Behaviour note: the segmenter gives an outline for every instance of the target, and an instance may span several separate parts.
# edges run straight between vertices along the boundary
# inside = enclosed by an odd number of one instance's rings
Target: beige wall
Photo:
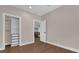
[[[9,13],[15,15],[23,17],[22,18],[22,23],[21,21],[22,25],[21,24],[22,28],[21,29],[22,33],[21,31],[22,36],[21,34],[22,38],[22,44],[28,43],[29,42],[33,42],[33,33],[32,35],[33,31],[33,20],[36,19],[40,19],[40,17],[32,14],[19,9],[10,7],[11,6],[0,6],[0,47],[4,46],[3,45],[3,40],[2,36],[3,34],[2,33],[3,29],[2,25],[3,27],[2,22],[3,18],[2,20],[2,14],[6,12],[7,13]]]
[[[42,19],[46,19],[47,21],[47,41],[50,42],[61,45],[68,47],[74,48],[75,49],[79,49],[79,6],[75,6],[71,5],[73,6],[63,6],[51,12],[46,15],[43,16]]]

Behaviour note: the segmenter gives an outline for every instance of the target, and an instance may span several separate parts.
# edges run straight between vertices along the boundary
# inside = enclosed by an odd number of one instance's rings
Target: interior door
[[[12,17],[11,22],[11,35],[12,37],[11,40],[12,38],[12,42],[11,46],[18,46],[19,44],[19,19],[17,18]]]
[[[7,16],[5,18],[5,45],[10,45],[11,43],[11,18]]]
[[[46,20],[42,20],[41,22],[40,20],[40,41],[45,42],[46,42]]]

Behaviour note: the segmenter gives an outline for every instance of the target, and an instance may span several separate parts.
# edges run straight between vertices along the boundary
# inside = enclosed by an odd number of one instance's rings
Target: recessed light
[[[31,8],[33,7],[29,6],[30,9],[33,9]]]

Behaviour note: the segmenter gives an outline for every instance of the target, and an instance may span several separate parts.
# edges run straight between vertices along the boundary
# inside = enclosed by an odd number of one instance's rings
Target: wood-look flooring
[[[39,41],[39,39],[36,39],[34,44],[32,44],[21,46],[13,47],[7,46],[5,50],[1,51],[0,52],[1,53],[75,53],[75,52],[61,48],[56,46],[45,43]]]

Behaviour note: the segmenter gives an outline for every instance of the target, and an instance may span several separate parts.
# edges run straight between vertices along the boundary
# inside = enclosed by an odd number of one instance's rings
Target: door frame
[[[35,28],[35,22],[38,21],[40,22],[40,20],[36,20],[38,19],[34,20],[33,21],[33,42],[35,43],[34,31],[35,31],[34,26]]]
[[[8,13],[3,13],[3,49],[5,49],[5,16],[16,17],[14,18],[19,18],[19,36],[20,34],[19,39],[19,46],[21,46],[21,18],[22,17],[18,16]]]
[[[44,20],[39,20],[35,19],[37,20],[33,20],[33,42],[35,42],[34,32],[35,22],[36,21],[40,22]],[[46,21],[46,20],[45,19],[45,21]],[[46,33],[46,35],[47,35],[47,34]],[[47,41],[47,38],[46,39]],[[45,42],[46,42],[46,41],[45,40]]]

